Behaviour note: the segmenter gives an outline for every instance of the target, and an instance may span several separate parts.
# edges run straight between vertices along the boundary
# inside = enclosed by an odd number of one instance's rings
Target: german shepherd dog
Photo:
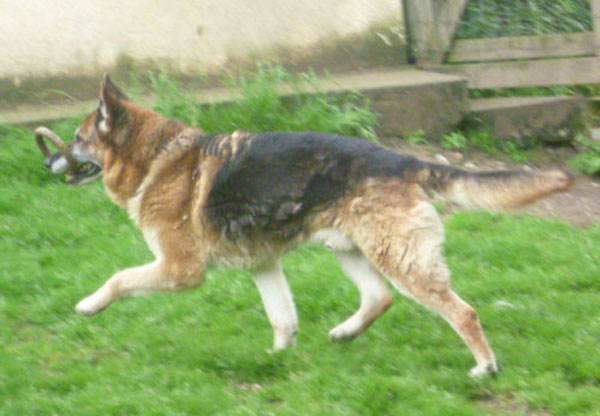
[[[207,266],[229,266],[250,269],[274,332],[274,350],[294,345],[298,321],[293,299],[279,259],[282,255],[305,241],[320,242],[333,251],[341,267],[360,291],[360,306],[354,314],[329,332],[331,340],[353,339],[367,329],[393,303],[385,279],[400,292],[441,315],[467,344],[477,364],[469,374],[478,376],[498,371],[494,355],[486,340],[474,309],[451,289],[449,271],[442,256],[443,224],[430,200],[437,197],[467,208],[496,209],[519,207],[572,185],[572,176],[561,170],[472,172],[425,162],[357,139],[310,132],[253,134],[239,131],[229,134],[207,134],[132,103],[106,75],[101,84],[100,105],[81,123],[69,148],[78,163],[93,163],[104,169],[103,182],[112,201],[125,209],[142,232],[156,261],[117,272],[98,290],[78,303],[75,310],[84,315],[95,315],[121,297],[155,292],[187,290],[202,284]]]

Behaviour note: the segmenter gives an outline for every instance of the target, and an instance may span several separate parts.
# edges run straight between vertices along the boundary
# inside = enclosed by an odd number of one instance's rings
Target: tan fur
[[[420,187],[414,184],[407,184],[398,180],[374,180],[357,191],[355,196],[349,197],[343,227],[374,265],[385,274],[399,291],[440,314],[457,332],[471,350],[478,364],[473,373],[496,371],[494,355],[486,340],[474,310],[453,292],[450,286],[450,272],[444,262],[442,253],[443,235],[443,226],[433,206],[429,203]]]
[[[536,170],[528,171],[515,171],[513,176],[506,178],[486,178],[475,174],[471,176],[458,178],[450,182],[447,188],[434,193],[443,200],[448,200],[464,208],[472,208],[496,211],[519,208],[530,204],[553,193],[568,190],[573,183],[573,177],[566,171],[556,169],[545,171]],[[425,174],[430,175],[430,171]]]
[[[96,128],[96,117],[102,117],[102,112],[93,112],[80,126],[81,150],[89,153],[104,166],[104,184],[113,201],[127,210],[131,218],[140,228],[157,259],[149,264],[117,273],[100,289],[77,305],[77,310],[88,316],[97,313],[122,296],[169,290],[191,289],[202,283],[206,268],[214,264],[251,268],[275,332],[275,349],[291,345],[298,325],[293,302],[278,258],[304,241],[312,239],[322,242],[336,252],[340,261],[361,292],[361,307],[354,315],[330,332],[333,339],[353,338],[366,330],[391,304],[391,298],[383,282],[385,277],[401,292],[440,314],[456,331],[471,350],[477,363],[471,374],[477,375],[496,371],[495,357],[484,336],[475,311],[451,290],[450,273],[443,259],[443,226],[425,191],[438,194],[468,206],[490,208],[518,206],[570,185],[570,178],[560,171],[518,176],[518,183],[499,180],[490,184],[468,177],[452,182],[443,177],[445,171],[423,170],[403,178],[373,178],[364,180],[359,186],[334,202],[308,216],[300,233],[290,241],[276,242],[258,234],[252,241],[232,240],[221,234],[207,218],[205,208],[216,174],[224,163],[252,140],[252,135],[240,131],[216,137],[209,146],[199,147],[194,141],[202,132],[166,119],[158,114],[116,97],[115,87],[105,80],[101,94],[107,118],[103,129]],[[114,119],[126,113],[126,124],[116,123]],[[354,267],[364,269],[364,276],[354,273]],[[433,190],[428,188],[433,176],[436,184]]]

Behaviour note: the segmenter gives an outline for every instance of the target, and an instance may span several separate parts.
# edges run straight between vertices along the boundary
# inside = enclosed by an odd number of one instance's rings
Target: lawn
[[[283,264],[295,297],[301,325],[296,348],[276,354],[267,353],[273,335],[250,275],[240,270],[210,270],[204,286],[192,292],[126,299],[90,319],[73,312],[76,302],[96,289],[115,271],[152,260],[141,235],[122,210],[111,204],[99,181],[83,187],[71,187],[46,171],[29,130],[0,125],[0,379],[0,415],[392,415],[449,415],[600,414],[600,225],[587,229],[529,216],[459,213],[446,220],[447,238],[445,248],[456,291],[476,308],[502,370],[497,377],[474,381],[466,373],[475,363],[466,347],[442,319],[395,292],[394,306],[358,339],[340,344],[329,342],[326,333],[352,313],[358,305],[358,294],[350,281],[343,276],[330,253],[319,247],[305,246],[283,258]],[[51,126],[65,138],[71,138],[77,119]]]

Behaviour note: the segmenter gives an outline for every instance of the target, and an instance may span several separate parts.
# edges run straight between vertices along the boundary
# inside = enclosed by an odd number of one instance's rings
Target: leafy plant
[[[429,143],[425,137],[425,133],[424,130],[419,130],[408,136],[402,139],[408,143],[415,145],[424,145]]]
[[[463,125],[462,129],[443,136],[443,137],[435,142],[444,149],[463,151],[478,150],[499,157],[505,157],[518,162],[525,162],[531,160],[531,154],[527,152],[524,146],[515,141],[507,140],[501,140],[495,137],[493,131],[480,120],[471,120],[470,122]],[[405,139],[407,142],[424,146],[431,146],[431,143],[424,138],[423,135],[416,135]]]
[[[578,136],[576,140],[581,149],[577,156],[569,160],[568,164],[573,168],[590,175],[596,175],[600,174],[600,141],[594,141],[584,136]]]
[[[468,145],[468,141],[466,137],[462,133],[458,132],[454,132],[447,135],[444,135],[440,143],[443,148],[457,150],[461,150],[465,149]]]
[[[236,95],[240,96],[240,100],[205,105],[198,103],[191,93],[184,92],[173,78],[163,74],[158,75],[150,74],[151,83],[157,99],[155,109],[167,116],[179,119],[188,124],[200,127],[208,133],[226,132],[238,129],[254,132],[279,131],[295,131],[310,130],[358,137],[370,140],[377,140],[374,130],[377,123],[377,117],[370,107],[370,101],[355,91],[339,95],[319,93],[319,81],[313,72],[292,75],[279,65],[259,64],[254,72],[245,73],[240,79],[227,81],[227,87]]]

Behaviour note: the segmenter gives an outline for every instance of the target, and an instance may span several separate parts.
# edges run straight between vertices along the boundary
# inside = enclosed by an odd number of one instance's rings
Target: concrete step
[[[420,131],[431,137],[444,135],[456,127],[468,110],[468,93],[466,79],[461,77],[424,71],[404,67],[399,69],[345,74],[335,74],[319,81],[319,91],[334,94],[357,90],[370,99],[374,110],[381,115],[379,133],[383,136],[404,136]],[[0,112],[0,122],[5,123],[27,125],[36,125],[84,114],[92,110],[97,104],[97,100],[81,102],[65,105],[43,105],[22,107]],[[199,103],[227,102],[241,98],[227,89],[216,88],[198,91],[193,95]],[[153,97],[147,96],[137,100],[141,105],[152,106],[154,102]],[[292,94],[292,90],[284,89],[280,92],[284,97]]]
[[[368,73],[360,76],[332,80],[347,89],[357,89],[372,101],[373,109],[381,115],[379,134],[386,137],[393,136],[406,137],[421,130],[428,138],[440,137],[453,131],[468,112],[468,95],[467,80],[462,77],[417,70],[399,71]]]
[[[577,134],[584,133],[589,134],[585,125],[585,114],[588,109],[588,99],[581,97],[511,97],[505,98],[477,99],[469,101],[470,109],[470,118],[483,121],[494,130],[496,136],[500,139],[511,139],[524,143],[540,140],[549,143],[566,143],[572,141]]]

